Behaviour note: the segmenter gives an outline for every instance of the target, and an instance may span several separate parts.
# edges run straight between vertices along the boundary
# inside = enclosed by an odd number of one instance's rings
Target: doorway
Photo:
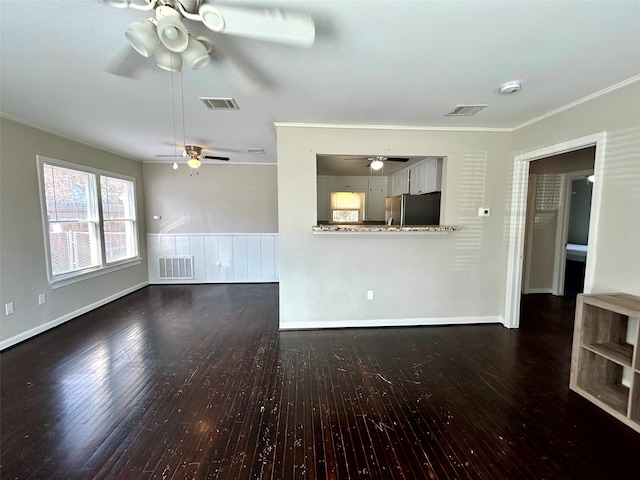
[[[523,277],[523,294],[545,293],[561,296],[567,293],[574,296],[583,291],[588,241],[588,235],[592,190],[593,171],[595,160],[595,147],[591,146],[532,161],[529,170]]]
[[[606,138],[606,131],[516,155],[514,159],[512,174],[508,245],[507,274],[507,281],[505,295],[505,302],[504,325],[508,328],[518,328],[520,319],[520,307],[523,282],[525,231],[530,163],[536,160],[589,147],[595,147],[594,172],[595,180],[592,190],[592,201],[590,213],[589,232],[589,247],[591,253],[586,260],[584,280],[584,293],[591,293],[597,257],[594,253],[597,249],[598,238],[597,234],[599,222],[601,197],[601,187],[598,178],[602,176]]]

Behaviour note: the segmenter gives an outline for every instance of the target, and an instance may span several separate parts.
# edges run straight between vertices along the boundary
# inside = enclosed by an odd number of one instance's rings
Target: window
[[[132,181],[102,176],[101,181],[101,192],[104,239],[106,262],[111,263],[131,258],[137,256],[137,245],[135,231],[135,211],[134,188]]]
[[[361,222],[364,217],[365,194],[362,192],[331,192],[331,216],[332,222],[339,223],[356,223]]]
[[[95,170],[40,157],[39,161],[43,199],[43,208],[47,250],[49,255],[49,274],[51,282],[110,267],[138,257],[135,193],[135,185],[133,179],[118,177]]]

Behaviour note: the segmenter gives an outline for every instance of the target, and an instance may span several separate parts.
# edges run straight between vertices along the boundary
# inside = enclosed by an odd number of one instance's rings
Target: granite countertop
[[[325,224],[312,226],[313,233],[335,233],[339,232],[350,233],[400,233],[404,232],[423,233],[448,233],[460,230],[460,227],[455,226],[433,225],[419,225],[411,226],[389,225],[362,225],[340,224]]]

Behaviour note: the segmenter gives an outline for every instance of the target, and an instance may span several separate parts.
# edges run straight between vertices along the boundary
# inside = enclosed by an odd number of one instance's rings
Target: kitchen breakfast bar
[[[358,233],[415,233],[438,234],[445,234],[461,230],[459,226],[430,225],[378,225],[346,224],[324,224],[312,226],[312,230],[314,234]]]

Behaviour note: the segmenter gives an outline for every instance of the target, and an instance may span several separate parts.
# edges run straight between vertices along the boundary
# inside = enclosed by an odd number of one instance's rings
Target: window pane
[[[126,180],[119,179],[103,176],[101,176],[101,189],[103,216],[104,220],[127,219],[135,220],[135,214],[133,196],[134,195],[133,182]]]
[[[104,239],[106,258],[107,263],[110,263],[134,257],[137,255],[137,251],[134,230],[134,221],[121,220],[119,221],[104,221]]]
[[[45,164],[43,174],[47,213],[47,220],[52,221],[90,220],[96,218],[92,205],[92,195],[95,178],[93,174]]]
[[[59,275],[68,273],[86,268],[97,266],[100,264],[98,245],[95,224],[88,222],[75,222],[73,223],[55,223],[49,225],[49,237],[50,243],[51,265],[53,275]]]
[[[332,210],[332,221],[337,222],[346,222],[344,223],[359,222],[359,210]]]

